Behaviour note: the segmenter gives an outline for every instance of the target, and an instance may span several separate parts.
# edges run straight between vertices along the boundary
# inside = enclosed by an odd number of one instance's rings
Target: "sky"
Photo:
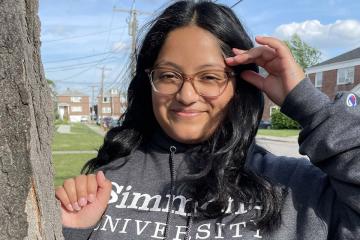
[[[68,88],[80,91],[91,96],[94,91],[95,96],[99,93],[102,74],[101,68],[104,67],[104,91],[114,88],[125,92],[127,82],[129,58],[131,46],[131,38],[129,34],[129,10],[133,5],[133,0],[40,0],[39,15],[41,23],[41,52],[46,78],[55,82],[57,92],[60,93]],[[360,46],[360,0],[244,0],[232,8],[239,18],[252,38],[258,35],[274,36],[283,40],[287,40],[296,32],[306,43],[322,52],[322,61],[329,59]],[[138,16],[139,24],[139,29],[148,22],[170,2],[163,0],[136,0],[134,7],[142,13]],[[232,7],[238,0],[219,0],[215,2]]]

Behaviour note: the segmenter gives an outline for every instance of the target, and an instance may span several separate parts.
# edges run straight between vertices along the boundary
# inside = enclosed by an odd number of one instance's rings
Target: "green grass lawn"
[[[300,131],[301,130],[287,129],[259,129],[257,135],[271,136],[282,137],[298,136]]]
[[[73,151],[77,150],[81,151],[92,150],[97,150],[103,142],[103,137],[93,131],[85,125],[80,123],[73,123],[75,124],[70,124],[71,128],[71,134],[61,134],[55,131],[52,147],[52,151]]]
[[[62,134],[55,132],[52,147],[52,151],[82,151],[97,150],[103,142],[103,137],[93,131],[85,125],[80,123],[73,123],[75,124],[70,124],[71,128],[71,134]],[[96,154],[53,154],[53,161],[55,172],[55,177],[54,182],[55,186],[61,185],[65,179],[79,175],[82,168],[85,163],[90,159],[96,156]],[[56,128],[59,126],[57,124]]]
[[[54,182],[55,186],[57,186],[62,185],[62,184],[65,179],[73,177],[79,175],[82,168],[87,161],[96,156],[96,154],[57,154],[52,156],[53,158],[53,162],[55,170],[55,177]]]

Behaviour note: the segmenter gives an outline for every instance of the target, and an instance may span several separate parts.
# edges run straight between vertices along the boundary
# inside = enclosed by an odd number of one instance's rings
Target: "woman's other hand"
[[[272,101],[280,106],[282,105],[287,95],[305,76],[304,72],[300,65],[297,64],[291,53],[291,52],[284,42],[272,37],[256,37],[256,42],[262,45],[246,51],[234,48],[233,51],[235,56],[224,59],[229,66],[236,66],[234,65],[254,63],[265,69],[269,75],[264,77],[257,73],[249,70],[242,73],[242,78],[255,86],[267,94],[267,95]]]
[[[97,224],[106,209],[110,196],[112,185],[110,181],[106,179],[102,171],[97,172],[97,174],[82,175],[64,180],[63,186],[61,186],[56,189],[56,197],[61,203],[61,208],[62,224],[67,227],[78,228],[84,228],[91,227]]]

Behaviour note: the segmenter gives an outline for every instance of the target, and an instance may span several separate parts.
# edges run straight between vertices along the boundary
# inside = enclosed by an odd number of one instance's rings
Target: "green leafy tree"
[[[55,119],[59,119],[58,107],[57,102],[57,93],[55,89],[56,86],[54,81],[49,79],[46,79],[47,82],[49,87],[50,91],[51,98],[53,102],[53,111]]]
[[[304,69],[319,63],[322,52],[317,49],[312,47],[305,42],[296,34],[294,34],[289,41],[284,41],[291,51],[293,56],[298,64]],[[300,127],[299,123],[298,123],[285,115],[278,110],[277,110],[272,113],[271,118],[272,124],[272,128],[277,129],[299,129]]]
[[[294,34],[289,41],[285,41],[286,45],[288,46],[292,53],[297,63],[305,69],[318,63],[319,63],[322,53],[317,49],[312,47],[305,42],[296,34]]]

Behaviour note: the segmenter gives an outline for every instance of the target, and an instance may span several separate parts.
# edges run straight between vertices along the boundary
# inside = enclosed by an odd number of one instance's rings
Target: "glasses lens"
[[[214,70],[210,71],[206,71],[198,73],[194,78],[194,85],[197,91],[200,95],[210,97],[214,97],[218,96],[222,93],[226,86],[228,81],[228,78],[227,73],[221,70]]]
[[[151,73],[151,78],[153,86],[157,92],[165,94],[173,94],[177,92],[181,86],[182,84],[182,76],[178,73],[174,71],[165,69],[154,69]]]

